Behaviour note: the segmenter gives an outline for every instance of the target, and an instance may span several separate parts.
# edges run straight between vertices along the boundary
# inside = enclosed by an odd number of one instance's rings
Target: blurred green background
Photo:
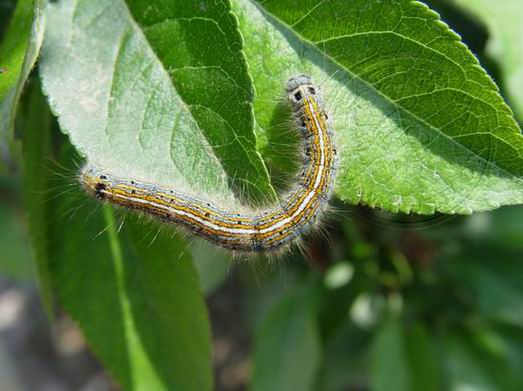
[[[523,206],[505,207],[492,212],[463,217],[436,216],[428,217],[394,215],[361,207],[350,207],[334,201],[335,212],[327,222],[330,239],[310,237],[311,261],[307,265],[298,255],[271,262],[231,263],[226,254],[217,254],[207,245],[197,242],[192,249],[203,288],[206,292],[212,324],[216,389],[223,390],[244,390],[252,380],[256,391],[299,384],[305,389],[330,390],[523,390]],[[63,314],[50,326],[39,300],[18,175],[0,176],[0,390],[103,390],[116,388],[90,353],[77,329]],[[520,72],[505,54],[523,42],[522,21],[513,15],[523,15],[523,3],[486,1],[433,1],[427,2],[460,35],[498,84],[505,98],[519,116],[517,97],[510,85],[511,75]],[[0,26],[4,26],[15,2],[1,1]],[[496,8],[485,14],[474,12],[478,8]],[[502,8],[515,3],[514,12]],[[300,379],[290,378],[289,373],[300,374]]]

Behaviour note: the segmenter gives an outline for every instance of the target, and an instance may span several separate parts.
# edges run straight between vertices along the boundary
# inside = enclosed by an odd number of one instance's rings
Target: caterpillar
[[[303,163],[301,172],[296,178],[294,185],[280,200],[276,205],[265,209],[239,212],[225,210],[206,200],[191,197],[179,191],[152,184],[114,176],[97,167],[87,163],[80,173],[80,181],[87,192],[97,198],[131,209],[141,211],[184,228],[192,233],[227,249],[250,253],[269,252],[283,248],[311,229],[325,210],[332,194],[336,173],[337,153],[329,118],[324,108],[324,103],[318,88],[307,75],[299,75],[289,79],[286,86],[286,94],[300,132]]]

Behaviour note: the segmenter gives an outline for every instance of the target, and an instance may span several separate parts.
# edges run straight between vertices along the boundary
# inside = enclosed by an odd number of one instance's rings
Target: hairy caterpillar
[[[333,134],[318,87],[313,84],[309,76],[299,75],[288,80],[286,88],[287,97],[297,122],[302,137],[303,161],[302,170],[291,190],[285,195],[277,205],[264,210],[245,212],[237,212],[224,210],[207,201],[188,196],[181,192],[155,185],[113,176],[101,169],[87,164],[80,174],[80,179],[85,189],[97,198],[108,201],[114,204],[141,211],[177,225],[222,247],[245,252],[258,252],[278,250],[308,231],[318,220],[319,215],[325,210],[332,192],[336,171],[337,154],[333,139]]]

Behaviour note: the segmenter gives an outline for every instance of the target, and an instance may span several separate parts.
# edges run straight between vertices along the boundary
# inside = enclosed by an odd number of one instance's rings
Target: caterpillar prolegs
[[[211,200],[196,199],[176,190],[111,175],[103,170],[88,163],[81,172],[80,179],[85,189],[99,199],[108,201],[114,204],[141,211],[179,226],[222,247],[243,252],[262,252],[280,249],[305,233],[317,222],[320,215],[325,209],[331,196],[336,173],[337,154],[329,119],[318,87],[314,85],[309,76],[299,75],[288,80],[286,88],[287,98],[296,119],[298,130],[302,138],[301,144],[303,161],[302,169],[291,189],[282,197],[277,205],[263,210],[244,212],[229,211],[214,205]]]

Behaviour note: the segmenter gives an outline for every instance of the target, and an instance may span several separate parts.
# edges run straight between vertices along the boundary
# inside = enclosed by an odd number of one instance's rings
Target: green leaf
[[[125,273],[125,286],[138,332],[146,351],[148,358],[155,370],[155,376],[161,380],[164,390],[212,390],[212,383],[210,337],[210,330],[206,307],[199,284],[199,280],[190,257],[177,256],[187,244],[167,232],[162,232],[156,237],[151,235],[150,228],[131,220],[128,229],[130,233],[127,242],[121,241],[120,247],[123,251],[122,265]],[[150,389],[150,383],[144,378],[143,389]],[[135,377],[141,370],[142,366],[138,362],[135,370]],[[156,324],[151,326],[151,320]]]
[[[466,226],[455,234],[463,236],[467,239],[482,244],[490,243],[497,247],[504,247],[505,250],[512,249],[518,249],[523,250],[523,206],[511,206],[498,209],[494,212],[477,214],[464,221]]]
[[[27,244],[27,234],[25,225],[23,223],[23,217],[22,213],[11,205],[7,205],[4,203],[0,203],[0,247],[2,251],[0,254],[0,275],[23,281],[31,280],[33,276],[33,270],[31,266],[31,256]],[[0,193],[4,193],[5,190],[2,185],[2,178],[0,178]]]
[[[519,389],[523,388],[523,374],[520,369],[523,367],[523,351],[520,346],[523,346],[523,328],[504,324],[497,324],[495,330],[503,340],[507,351],[507,357],[511,368],[515,378],[515,382],[519,385]]]
[[[315,2],[234,0],[233,6],[244,41],[243,48],[257,93],[255,102],[235,19],[226,3],[190,2],[167,4],[116,1],[111,3],[78,1],[50,5],[50,21],[42,61],[43,83],[62,128],[69,133],[74,145],[92,161],[114,173],[188,189],[232,202],[231,188],[237,197],[246,190],[257,199],[272,193],[264,166],[258,154],[252,129],[254,108],[260,150],[276,170],[289,171],[290,158],[275,158],[292,141],[282,137],[281,127],[288,117],[278,104],[286,78],[297,73],[311,73],[322,85],[338,137],[341,160],[336,194],[349,203],[363,203],[393,211],[427,213],[468,213],[523,202],[523,138],[510,110],[500,97],[496,86],[453,32],[434,13],[417,1],[345,1]]]
[[[22,68],[30,35],[34,9],[31,0],[23,0],[19,1],[10,21],[9,26],[0,47],[0,101],[4,100],[9,90],[17,84]]]
[[[262,391],[313,390],[315,379],[320,362],[321,346],[317,321],[318,311],[318,300],[321,292],[318,282],[314,280],[300,285],[291,293],[275,304],[268,314],[256,336],[251,389],[255,391]]]
[[[428,332],[420,321],[416,321],[404,324],[399,316],[389,315],[378,331],[372,348],[371,377],[372,390],[416,390],[422,389],[431,390],[439,390],[440,374],[436,353]]]
[[[15,0],[2,0],[0,3],[0,41],[2,41],[8,29],[10,19],[13,14],[16,7],[17,1]]]
[[[486,246],[475,242],[473,250],[469,246],[461,253],[451,255],[444,254],[438,262],[440,266],[450,278],[459,291],[461,298],[466,300],[467,304],[478,311],[483,317],[500,320],[523,327],[523,315],[521,311],[521,299],[523,295],[523,282],[520,276],[523,275],[523,249],[507,249],[504,245],[492,244]]]
[[[408,369],[408,365],[403,348],[403,338],[402,327],[400,319],[391,315],[378,331],[372,348],[371,371],[371,389],[375,391],[380,391],[384,390],[391,391],[404,391],[410,389],[410,381]]]
[[[202,240],[197,240],[191,243],[190,248],[195,268],[198,273],[202,289],[207,296],[212,293],[221,286],[229,274],[232,262],[231,255],[227,250],[218,249],[212,244]]]
[[[463,332],[454,332],[448,335],[446,342],[446,349],[445,366],[448,371],[449,383],[449,389],[455,391],[466,389],[485,391],[505,390],[509,391],[518,389],[515,384],[516,378],[514,374],[510,369],[507,358],[507,349],[503,342],[495,333],[481,327],[477,327]]]
[[[74,186],[71,191],[68,178],[64,178],[62,184],[57,186],[50,204],[51,228],[51,276],[60,302],[84,332],[90,346],[125,390],[211,390],[210,333],[206,309],[196,273],[184,242],[163,226],[139,223],[134,215],[120,222],[109,205],[98,207]],[[62,161],[71,162],[72,158],[69,153]]]
[[[331,266],[327,271],[324,278],[325,291],[322,298],[319,319],[321,332],[323,339],[329,339],[331,335],[336,333],[337,329],[345,322],[350,310],[358,296],[371,289],[371,285],[365,272],[362,264],[356,261],[351,263],[347,262],[338,262]],[[340,282],[345,279],[344,285],[340,286],[333,286],[333,282],[338,282],[332,277],[336,277]]]
[[[338,329],[335,335],[329,339],[328,343],[325,348],[325,352],[318,381],[316,385],[316,389],[324,391],[334,391],[355,389],[364,384],[368,384],[369,374],[369,345],[371,341],[371,336],[369,332],[358,327],[346,321],[345,327]]]
[[[93,163],[115,174],[190,190],[199,194],[210,194],[215,198],[223,198],[229,205],[242,196],[258,201],[270,198],[273,194],[265,167],[256,148],[252,111],[253,89],[242,50],[242,43],[235,18],[230,12],[227,2],[176,1],[161,2],[81,0],[48,5],[48,28],[43,49],[41,67],[44,88],[63,131],[67,132],[74,146]]]
[[[37,59],[43,39],[45,14],[44,10],[45,0],[19,0],[10,22],[9,27],[0,46],[0,171],[10,159],[9,149],[11,146],[15,115],[22,90],[27,78]]]
[[[440,384],[440,372],[437,358],[431,337],[421,322],[417,321],[407,326],[404,331],[404,350],[408,362],[410,378],[411,390],[419,390],[436,391],[441,389]]]
[[[36,83],[29,89],[27,102],[23,116],[23,132],[21,138],[22,194],[28,222],[31,241],[42,300],[49,314],[52,314],[53,303],[52,284],[49,270],[50,258],[49,237],[52,233],[50,225],[50,211],[45,202],[46,197],[51,197],[50,190],[52,183],[53,169],[50,164],[51,150],[51,114],[47,103],[40,89],[40,84]]]
[[[277,138],[277,92],[288,77],[300,73],[310,73],[322,87],[327,109],[331,111],[333,124],[337,136],[341,158],[336,194],[349,203],[362,203],[392,211],[429,213],[468,213],[496,208],[502,204],[523,203],[523,138],[510,110],[502,100],[494,83],[479,65],[477,60],[435,13],[419,2],[407,0],[383,1],[357,0],[353,1],[233,0],[233,8],[240,21],[240,28],[245,40],[245,51],[257,93],[255,104],[257,130],[263,154],[272,157],[281,142]]]
[[[509,95],[511,101],[519,118],[523,120],[523,91],[521,87],[523,84],[523,47],[522,43],[523,29],[521,22],[523,18],[523,8],[520,0],[506,0],[502,1],[488,0],[454,0],[455,3],[479,17],[487,26],[491,36],[487,48],[487,53],[493,58],[497,60],[502,71],[502,79]]]

